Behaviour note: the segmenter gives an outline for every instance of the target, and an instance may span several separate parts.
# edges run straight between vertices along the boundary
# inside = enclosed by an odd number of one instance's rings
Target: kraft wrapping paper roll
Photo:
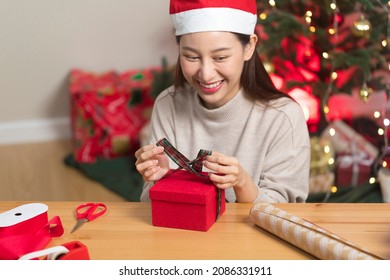
[[[314,256],[320,259],[329,260],[378,260],[382,258],[373,254],[338,236],[314,224],[287,212],[270,204],[262,203],[258,203],[253,206],[250,211],[250,219],[258,226],[301,249]]]

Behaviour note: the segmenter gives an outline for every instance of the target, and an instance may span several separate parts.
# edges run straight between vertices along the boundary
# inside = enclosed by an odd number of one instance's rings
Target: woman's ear
[[[256,51],[256,47],[257,45],[258,39],[257,35],[253,34],[252,34],[248,43],[245,48],[244,59],[246,61],[247,61],[252,57],[254,52]]]

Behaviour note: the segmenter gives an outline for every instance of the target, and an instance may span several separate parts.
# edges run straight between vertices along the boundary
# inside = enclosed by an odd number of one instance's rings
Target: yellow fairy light
[[[335,3],[331,3],[330,6],[331,9],[334,10],[337,8],[337,7]]]
[[[374,118],[378,119],[378,117],[379,119],[381,115],[379,111],[375,111],[374,114]]]
[[[329,30],[328,31],[330,35],[332,35],[336,34],[336,32],[334,28],[329,28]]]
[[[312,12],[311,11],[307,11],[305,14],[305,19],[306,23],[310,24],[312,21],[311,16],[312,18]]]
[[[277,3],[273,0],[270,0],[269,3],[270,5],[274,7],[276,4]]]
[[[316,28],[314,26],[310,26],[309,29],[312,33],[315,33],[316,32]]]
[[[336,80],[338,76],[339,75],[335,72],[332,72],[331,76],[332,80]]]
[[[384,168],[388,167],[387,166],[387,162],[385,161],[383,161],[382,166]]]
[[[329,59],[329,54],[327,52],[323,52],[322,54],[323,58],[328,59]]]
[[[331,189],[331,193],[335,193],[339,190],[338,189],[336,186],[332,186]]]
[[[383,47],[386,47],[388,43],[386,39],[381,42],[381,43]]]
[[[328,163],[328,165],[333,165],[335,161],[334,158],[329,158]]]
[[[263,13],[260,14],[259,17],[261,20],[265,20],[267,18],[267,14],[263,12]]]
[[[328,106],[324,106],[323,110],[325,114],[328,114],[329,112],[330,111]]]
[[[376,181],[377,180],[373,177],[372,176],[369,180],[370,185],[371,184],[374,184]]]
[[[378,131],[378,135],[382,135],[380,136],[384,135],[384,130],[381,128],[379,128]]]
[[[330,147],[327,145],[324,146],[324,151],[325,153],[329,153],[330,151]]]

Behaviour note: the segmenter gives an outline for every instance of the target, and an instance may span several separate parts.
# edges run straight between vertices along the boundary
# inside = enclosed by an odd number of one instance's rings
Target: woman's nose
[[[212,80],[215,74],[215,70],[214,66],[212,62],[208,60],[203,60],[200,66],[199,72],[199,76],[202,80],[206,82]]]

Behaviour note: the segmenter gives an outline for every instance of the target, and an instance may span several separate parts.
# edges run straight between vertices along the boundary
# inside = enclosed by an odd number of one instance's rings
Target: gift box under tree
[[[378,149],[350,126],[341,120],[332,122],[324,131],[323,137],[331,142],[336,152],[336,185],[340,187],[355,187],[368,182],[372,172],[372,166],[379,153]]]
[[[87,163],[95,162],[97,156],[106,159],[135,152],[139,145],[139,132],[149,119],[154,101],[151,91],[154,74],[160,70],[159,66],[145,69],[126,71],[122,73],[111,71],[101,74],[97,74],[77,69],[72,70],[70,77],[71,117],[73,148],[73,154],[76,161]]]
[[[366,139],[359,133],[354,129],[343,121],[342,120],[338,120],[330,123],[322,133],[321,137],[328,140],[334,149],[336,153],[347,153],[351,154],[353,149],[360,152],[360,153],[364,153],[367,157],[373,161],[377,158],[379,152],[378,148],[371,143]]]
[[[373,161],[368,157],[364,154],[357,151],[350,153],[339,153],[337,158],[336,179],[336,185],[340,187],[356,187],[364,184],[368,182],[372,172],[372,167]]]

